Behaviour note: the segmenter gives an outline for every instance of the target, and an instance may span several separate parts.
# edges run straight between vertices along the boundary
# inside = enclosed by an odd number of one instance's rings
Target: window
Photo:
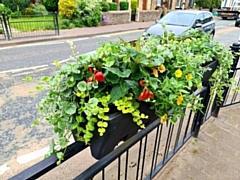
[[[213,19],[210,13],[204,13],[204,17],[203,24],[207,23],[212,21]]]
[[[199,14],[196,20],[196,23],[203,23],[204,17],[203,13],[202,13],[200,14]]]

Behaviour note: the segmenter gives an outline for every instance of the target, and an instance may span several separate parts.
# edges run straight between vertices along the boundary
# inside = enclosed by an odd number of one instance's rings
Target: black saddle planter
[[[93,133],[94,137],[91,139],[90,149],[91,149],[92,156],[97,159],[100,159],[112,151],[115,147],[120,141],[125,141],[137,133],[140,128],[134,121],[133,123],[132,116],[129,114],[123,114],[119,112],[117,112],[110,115],[110,119],[108,121],[108,126],[106,131],[103,136],[99,136],[99,134],[96,127]],[[149,116],[149,118],[143,121],[146,127],[148,125],[157,119],[159,117],[155,114],[154,110],[149,109],[150,104],[149,103],[141,102],[140,107],[140,111],[145,114]]]
[[[218,61],[216,60],[213,61],[208,63],[202,66],[205,67],[211,68],[211,70],[209,70],[205,72],[204,72],[202,80],[203,84],[205,84],[210,78],[217,68],[218,64]]]

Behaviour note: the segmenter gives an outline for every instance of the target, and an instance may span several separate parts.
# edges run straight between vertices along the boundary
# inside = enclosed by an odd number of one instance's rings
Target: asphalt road
[[[63,63],[70,60],[71,50],[65,41],[53,41],[55,42],[40,43],[10,47],[0,49],[0,138],[0,179],[4,179],[12,176],[25,167],[42,158],[47,149],[50,140],[53,135],[52,130],[45,122],[36,128],[31,128],[31,125],[34,119],[38,117],[37,107],[40,100],[45,94],[36,92],[30,93],[28,92],[33,90],[39,78],[44,75],[52,75],[56,70],[52,62],[56,59]],[[126,41],[134,40],[141,36],[143,31],[135,31],[116,34],[112,34],[84,39],[76,39],[73,41],[76,46],[76,51],[81,54],[90,52],[95,50],[100,42],[119,41],[119,36]],[[217,23],[216,34],[213,40],[224,43],[227,48],[234,42],[236,42],[239,36],[239,28],[234,27],[234,21],[228,20],[218,20]],[[26,83],[21,80],[27,76],[31,76],[34,78],[33,82]],[[36,154],[31,154],[33,152]]]

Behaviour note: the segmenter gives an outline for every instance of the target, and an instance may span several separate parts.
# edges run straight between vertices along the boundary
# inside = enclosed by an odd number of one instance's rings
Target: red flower
[[[144,87],[145,86],[145,82],[142,80],[139,81],[140,86]]]
[[[92,82],[92,77],[90,77],[88,78],[86,83],[88,83]]]
[[[149,96],[152,100],[154,98],[154,94],[151,92],[150,91]]]
[[[93,69],[91,68],[89,68],[89,72],[92,74],[93,73]]]
[[[95,75],[98,71],[95,67],[93,70],[93,71]]]
[[[145,89],[143,93],[143,99],[147,99],[149,96],[149,90],[147,89]]]
[[[104,80],[104,74],[101,72],[97,72],[94,77],[94,81],[95,80],[99,82],[103,82]]]
[[[141,93],[138,99],[140,101],[144,100],[143,99],[143,93]]]

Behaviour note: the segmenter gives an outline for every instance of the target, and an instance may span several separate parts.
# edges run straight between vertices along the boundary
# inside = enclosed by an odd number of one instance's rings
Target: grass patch
[[[10,25],[12,29],[13,28],[17,31],[23,32],[27,32],[43,30],[54,30],[54,23],[53,16],[40,16],[36,17],[36,16],[31,17],[25,16],[27,17],[11,17],[9,21],[10,21]]]

